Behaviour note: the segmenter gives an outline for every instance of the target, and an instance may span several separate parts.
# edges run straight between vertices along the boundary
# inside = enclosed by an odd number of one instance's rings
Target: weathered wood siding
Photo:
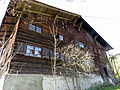
[[[42,15],[38,17],[36,14],[32,14],[28,13],[27,14],[23,14],[23,15],[20,20],[19,26],[16,38],[15,46],[14,50],[16,54],[11,63],[11,65],[10,69],[11,69],[10,73],[16,73],[20,70],[19,74],[20,73],[43,73],[50,74],[52,70],[51,65],[51,59],[50,55],[48,58],[43,57],[39,58],[37,57],[27,56],[25,55],[26,51],[26,46],[21,46],[25,48],[24,49],[23,51],[18,50],[18,42],[24,43],[24,45],[31,45],[37,47],[41,47],[47,48],[52,51],[54,49],[52,44],[50,43],[54,41],[52,35],[51,31],[52,29],[56,27],[58,28],[58,33],[63,36],[63,40],[59,45],[60,47],[66,44],[68,44],[72,41],[76,40],[83,43],[85,46],[85,48],[90,49],[95,53],[95,59],[94,57],[95,62],[100,62],[98,63],[104,64],[106,63],[104,59],[106,59],[105,53],[104,50],[100,44],[96,41],[93,38],[82,26],[80,30],[81,31],[76,30],[73,25],[69,20],[57,19],[55,24],[53,24],[54,20],[54,17],[51,17]],[[14,26],[15,21],[15,17],[14,17],[7,15],[5,17],[4,23],[0,32],[1,38],[7,30],[6,39],[8,38],[11,33]],[[42,33],[36,32],[32,30],[29,30],[29,25],[31,22],[32,24],[42,28]],[[21,53],[16,53],[16,51],[20,52]],[[51,30],[50,29],[51,27]]]

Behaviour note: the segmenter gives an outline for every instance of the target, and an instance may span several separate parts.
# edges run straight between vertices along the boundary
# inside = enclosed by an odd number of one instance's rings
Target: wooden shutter
[[[26,53],[27,45],[26,43],[18,42],[17,51],[18,54],[25,54]]]

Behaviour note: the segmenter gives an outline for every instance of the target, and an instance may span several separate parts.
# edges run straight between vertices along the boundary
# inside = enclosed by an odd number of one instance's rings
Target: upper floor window
[[[29,29],[35,31],[35,25],[29,24]]]
[[[49,49],[47,48],[43,48],[43,52],[42,53],[43,57],[45,57],[49,58]]]
[[[79,46],[82,48],[85,48],[85,45],[83,43],[79,42]]]
[[[29,29],[37,32],[42,33],[42,28],[34,25],[33,24],[29,24]]]
[[[58,33],[57,32],[56,39],[61,40],[63,40],[63,35],[61,35]]]
[[[63,40],[63,36],[61,35],[59,35],[59,40]]]
[[[85,44],[79,41],[75,40],[74,43],[79,45],[81,48],[85,48]]]

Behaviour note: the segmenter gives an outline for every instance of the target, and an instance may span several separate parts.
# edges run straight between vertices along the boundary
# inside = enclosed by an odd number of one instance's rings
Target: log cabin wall
[[[50,20],[45,21],[45,16],[44,16],[39,20],[38,21],[35,17],[34,20],[35,21],[31,24],[32,18],[28,18],[31,16],[25,17],[27,18],[23,17],[26,15],[23,15],[20,22],[18,31],[16,39],[16,44],[15,48],[16,52],[18,50],[17,54],[13,60],[12,59],[11,66],[11,73],[16,73],[18,69],[19,71],[21,67],[23,69],[19,72],[22,73],[32,73],[32,74],[36,73],[51,74],[51,59],[53,56],[53,45],[50,43],[53,42],[53,38],[50,32],[50,31],[49,27],[53,27],[51,23],[47,24],[49,23],[46,21],[53,22],[53,21],[52,17]],[[26,55],[28,45],[35,47],[33,48],[38,48],[40,49],[39,54],[40,52],[40,56],[36,56]],[[63,30],[60,28],[64,28],[58,24],[56,24],[54,25],[56,26],[58,25],[58,33],[62,36],[64,36]],[[37,26],[41,31],[39,32],[34,31],[34,29],[30,28],[30,24],[31,25],[34,25],[35,29],[36,29]],[[63,43],[62,39],[60,45],[64,44]],[[34,16],[35,15],[29,14],[32,16]],[[35,51],[32,52],[35,53]],[[28,60],[29,58],[29,62]]]
[[[80,15],[73,14],[47,5],[36,2],[30,1],[29,3],[27,2],[28,5],[25,4],[27,3],[17,1],[19,2],[18,3],[16,6],[16,10],[19,12],[22,12],[22,15],[20,21],[16,38],[15,47],[14,46],[16,54],[16,55],[12,60],[10,69],[11,69],[10,73],[16,73],[20,70],[19,74],[20,73],[29,73],[36,74],[42,73],[47,74],[51,74],[52,69],[51,66],[52,59],[53,55],[53,45],[52,46],[51,42],[53,43],[53,39],[51,31],[54,28],[58,28],[58,39],[62,41],[61,42],[58,47],[62,47],[64,45],[68,44],[72,41],[81,42],[83,47],[91,50],[91,51],[95,53],[95,59],[94,57],[95,62],[106,65],[105,64],[106,62],[106,57],[103,57],[106,51],[104,46],[99,43],[100,42],[96,40],[86,28],[87,27],[83,27],[81,23],[83,23],[83,25],[86,24],[82,21],[81,20],[78,24],[77,22],[78,18],[83,18],[78,16]],[[4,36],[5,31],[7,31],[6,38],[9,37],[14,26],[14,24],[16,20],[15,17],[17,16],[13,16],[10,14],[6,14],[2,27],[0,32],[4,32],[2,33],[0,33],[1,35],[0,39],[2,39],[3,34]],[[27,6],[29,6],[25,8],[24,13],[23,12],[25,5]],[[77,26],[80,28],[79,30],[75,27]],[[60,54],[60,59],[62,59],[61,55]],[[102,58],[103,61],[101,61],[101,56]],[[81,24],[81,28],[80,25],[80,23]]]
[[[53,28],[53,19],[48,19],[49,17],[42,16],[37,19],[33,14],[29,14],[29,13],[27,14],[23,14],[23,16],[21,18],[19,25],[19,27],[16,39],[15,47],[15,51],[17,51],[16,55],[13,59],[11,63],[11,72],[9,73],[17,73],[17,71],[22,70],[18,73],[23,73],[40,74],[38,73],[47,74],[51,74],[52,70],[51,65],[52,59],[51,59],[53,55],[53,49],[54,49],[52,44],[50,43],[53,42],[53,38],[51,33],[50,31],[50,27]],[[94,49],[96,46],[91,36],[86,31],[84,28],[81,28],[80,32],[77,31],[72,24],[66,21],[58,19],[58,20],[55,21],[59,22],[54,25],[55,27],[58,26],[58,33],[63,36],[63,40],[61,41],[60,46],[67,44],[68,44],[72,41],[76,40],[84,44],[85,47],[94,51]],[[39,52],[40,56],[28,55],[27,54],[27,47],[28,45],[32,46],[34,48],[32,53],[36,53],[35,48],[39,48],[40,49]],[[38,29],[42,30],[40,32],[36,32],[36,27],[41,27]],[[30,25],[33,25],[31,28]],[[47,17],[48,20],[46,20]],[[64,24],[61,23],[65,22],[64,23]],[[43,51],[47,50],[46,51],[46,52]]]

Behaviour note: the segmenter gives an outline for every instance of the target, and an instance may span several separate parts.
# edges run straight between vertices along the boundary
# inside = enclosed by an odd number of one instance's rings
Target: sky
[[[120,11],[119,13],[120,5],[120,0],[72,0],[74,1],[70,0],[68,0],[73,2],[67,2],[67,0],[36,0],[53,6],[54,6],[58,8],[60,8],[64,10],[70,11],[71,12],[76,13],[82,16],[90,25],[91,26],[106,40],[104,41],[107,41],[114,49],[109,52],[115,54],[117,53],[120,53],[120,33],[119,35],[120,31]],[[4,15],[6,8],[7,3],[8,5],[9,0],[0,0],[0,8],[2,8],[0,12],[1,13],[0,16],[0,23],[2,19],[2,18]]]

